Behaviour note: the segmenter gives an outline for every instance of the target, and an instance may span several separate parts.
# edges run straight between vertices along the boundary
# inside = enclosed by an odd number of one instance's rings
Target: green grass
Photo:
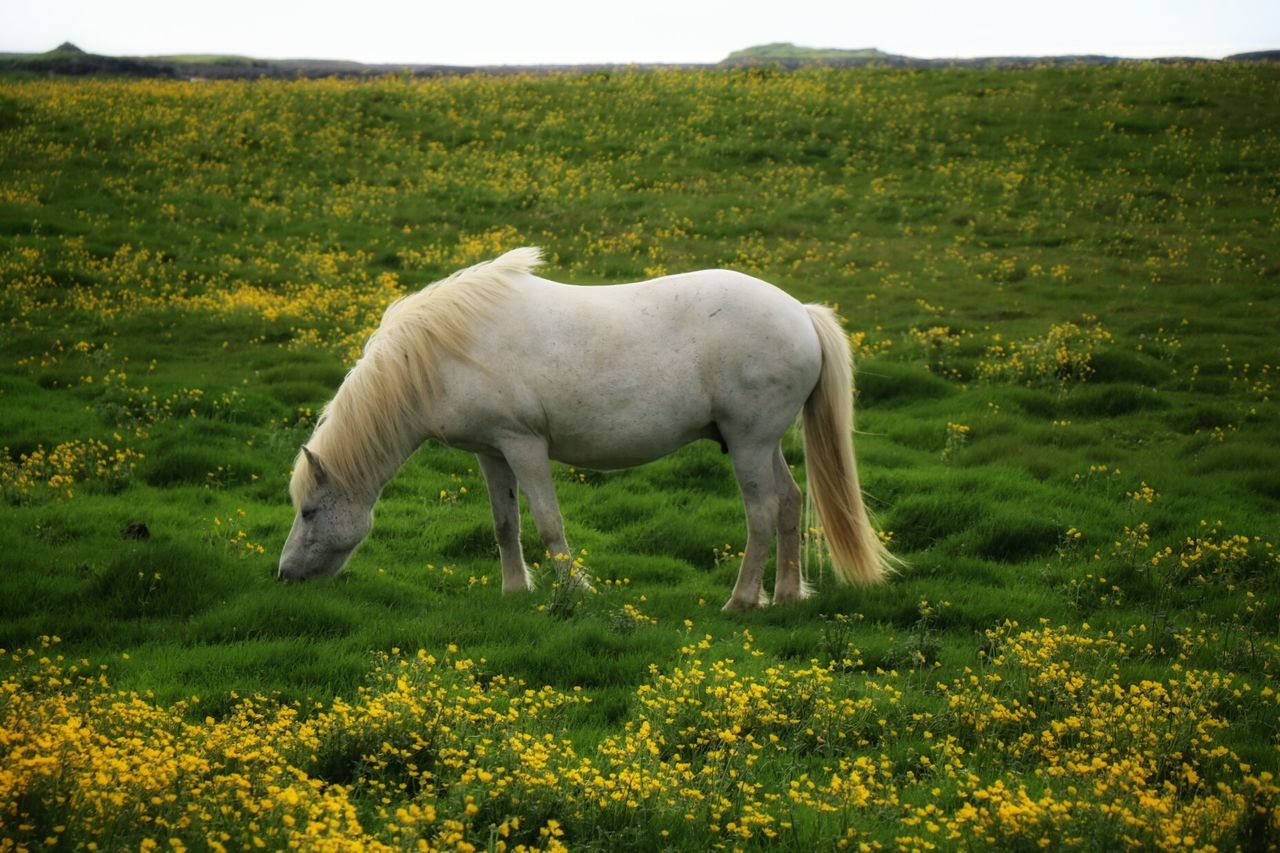
[[[0,538],[0,648],[17,649],[57,634],[65,654],[109,663],[112,684],[168,702],[200,695],[197,716],[226,714],[255,691],[304,702],[354,696],[377,651],[458,648],[489,671],[592,696],[570,710],[566,731],[584,749],[636,716],[635,690],[675,664],[691,637],[713,636],[713,656],[734,655],[747,631],[767,663],[831,659],[831,614],[855,615],[846,640],[863,652],[862,672],[911,669],[917,651],[939,667],[908,681],[906,703],[933,713],[942,703],[932,688],[979,664],[985,632],[1008,619],[1122,632],[1141,625],[1160,633],[1148,665],[1157,678],[1186,663],[1274,685],[1280,568],[1273,556],[1280,495],[1276,219],[1280,71],[1264,65],[1133,66],[1016,70],[628,73],[313,84],[0,83],[0,432],[8,457]],[[272,572],[293,515],[285,492],[292,458],[388,299],[522,243],[546,247],[549,277],[589,284],[720,265],[757,273],[803,299],[835,303],[860,341],[857,447],[865,492],[907,568],[883,589],[841,589],[823,575],[812,600],[744,615],[721,614],[737,565],[716,555],[745,545],[744,521],[726,456],[705,442],[642,469],[604,474],[555,469],[569,539],[599,578],[616,580],[565,620],[549,615],[550,581],[529,596],[503,597],[484,486],[473,457],[427,445],[386,488],[372,535],[338,580],[282,587]],[[91,438],[144,455],[115,478],[77,472],[72,496],[39,483],[25,496],[14,484],[20,455]],[[1246,556],[1182,572],[1155,553],[1233,534],[1255,537]],[[1274,771],[1276,708],[1270,705],[1233,728],[1234,747]],[[620,631],[614,613],[629,602],[658,622]],[[1206,630],[1203,648],[1182,649],[1170,638],[1181,629]],[[1028,366],[1008,369],[992,347],[1015,345]],[[523,545],[531,561],[542,551],[526,512]],[[1104,330],[1105,338],[1063,337],[1065,324]],[[1150,540],[1127,550],[1118,543],[1142,524]],[[787,459],[803,472],[803,449],[792,435]],[[122,538],[132,522],[146,523],[150,539]],[[1060,344],[1074,360],[1068,373],[1052,353]]]

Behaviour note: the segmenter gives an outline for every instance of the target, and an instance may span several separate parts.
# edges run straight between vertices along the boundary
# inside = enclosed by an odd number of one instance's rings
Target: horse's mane
[[[438,360],[445,353],[467,361],[474,326],[510,293],[511,277],[533,271],[541,262],[541,251],[535,247],[518,248],[493,260],[460,271],[388,306],[377,329],[366,343],[361,358],[348,373],[333,399],[324,408],[308,447],[320,458],[326,473],[337,488],[362,494],[378,490],[390,464],[406,457],[421,436],[412,427],[421,423],[422,410],[439,390]],[[318,480],[304,453],[298,453],[289,490],[295,507],[300,508]]]

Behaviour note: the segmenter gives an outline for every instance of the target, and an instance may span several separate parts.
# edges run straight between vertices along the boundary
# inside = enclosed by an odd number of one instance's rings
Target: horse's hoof
[[[510,582],[504,579],[502,590],[504,594],[516,594],[535,591],[536,585],[535,580],[526,568],[525,576],[521,579]]]
[[[746,612],[758,608],[761,604],[756,601],[742,601],[731,597],[728,602],[722,607],[722,612]]]
[[[797,591],[793,591],[775,592],[773,599],[773,605],[786,605],[801,601],[810,597],[811,593],[806,590],[801,590]]]

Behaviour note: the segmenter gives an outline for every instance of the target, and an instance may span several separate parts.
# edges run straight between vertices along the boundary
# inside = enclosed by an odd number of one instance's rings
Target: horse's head
[[[294,469],[291,493],[297,513],[280,557],[278,576],[280,580],[300,580],[328,577],[338,574],[372,528],[372,502],[361,499],[340,488],[329,475],[318,455],[304,445]]]

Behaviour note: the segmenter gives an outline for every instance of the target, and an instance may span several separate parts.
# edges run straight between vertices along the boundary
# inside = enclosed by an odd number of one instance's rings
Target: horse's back
[[[687,384],[696,380],[709,397],[738,393],[755,383],[782,379],[790,384],[820,362],[820,347],[805,307],[784,291],[760,279],[728,270],[706,270],[628,284],[583,287],[534,279],[535,297],[541,306],[562,305],[559,321],[567,337],[557,337],[551,346],[563,346],[565,360],[586,361],[589,366],[617,362],[621,356],[631,363],[628,369],[652,376],[658,384]]]
[[[737,272],[717,269],[674,275],[637,283],[595,286],[567,285],[531,277],[528,283],[532,300],[538,307],[555,312],[556,319],[579,335],[566,343],[580,355],[580,347],[591,337],[612,343],[613,348],[663,361],[664,354],[683,354],[691,357],[750,361],[762,347],[770,351],[774,361],[783,351],[799,347],[817,356],[817,340],[804,306],[784,291],[760,279]]]

